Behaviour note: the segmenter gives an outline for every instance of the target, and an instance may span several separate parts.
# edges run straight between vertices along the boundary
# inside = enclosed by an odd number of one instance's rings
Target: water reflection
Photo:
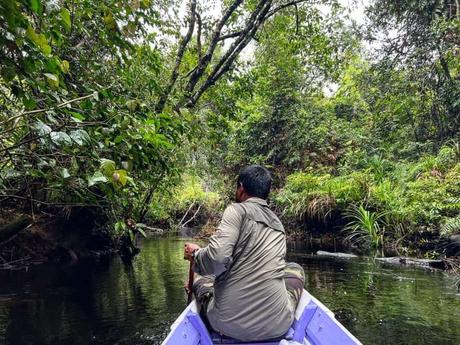
[[[338,319],[365,344],[454,344],[460,344],[460,299],[454,296],[454,279],[442,272],[428,272],[423,270],[383,266],[370,260],[341,260],[305,255],[297,255],[293,253],[290,258],[303,265],[307,274],[307,289],[335,312]]]
[[[131,266],[126,265],[116,258],[103,262],[87,262],[65,267],[45,266],[34,269],[28,272],[0,272],[0,343],[11,344],[151,344],[164,334],[170,323],[185,306],[183,287],[183,281],[187,273],[187,267],[182,258],[183,241],[167,240],[149,240],[144,243],[144,249]]]
[[[35,268],[28,272],[0,272],[0,345],[42,344],[120,344],[157,344],[161,342],[173,321],[185,306],[184,281],[187,277],[188,265],[182,258],[184,241],[172,238],[145,240],[143,249],[132,265],[125,265],[117,258],[104,261],[80,263],[68,266],[43,266]],[[393,268],[381,266],[370,261],[321,258],[306,254],[306,249],[302,247],[292,248],[288,259],[303,264],[307,274],[307,288],[334,311],[339,319],[366,344],[460,344],[460,299],[453,287],[453,279],[442,273],[428,273],[424,271]]]

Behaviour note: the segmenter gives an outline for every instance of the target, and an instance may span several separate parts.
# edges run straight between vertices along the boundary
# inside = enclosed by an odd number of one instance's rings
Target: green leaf
[[[122,234],[127,228],[127,227],[124,221],[117,221],[114,226],[115,230],[118,234]]]
[[[62,60],[61,63],[61,69],[63,73],[67,74],[69,72],[70,66],[69,62],[66,60]]]
[[[125,186],[127,182],[127,171],[123,169],[118,169],[120,170],[115,170],[112,175],[113,181],[119,183],[123,186]]]
[[[77,112],[69,111],[69,112],[76,123],[77,122],[81,122],[85,120],[87,118],[81,114]]]
[[[46,68],[46,72],[53,74],[59,74],[61,71],[61,62],[57,57],[53,57],[51,58],[46,60],[45,64]]]
[[[37,34],[33,28],[29,25],[29,26],[26,31],[26,35],[29,40],[33,42],[35,46],[36,46],[46,55],[50,55],[52,51],[52,50],[48,43],[46,36],[42,34]]]
[[[105,183],[108,181],[106,177],[99,171],[97,171],[90,177],[88,177],[88,187],[90,187],[99,183]]]
[[[31,10],[37,14],[41,15],[43,11],[43,7],[40,0],[29,0],[29,6]]]
[[[62,23],[66,30],[70,31],[71,29],[71,18],[69,10],[67,8],[63,7],[64,8],[61,8],[60,14],[62,22]]]
[[[125,138],[121,135],[119,135],[115,137],[114,142],[116,144],[121,143],[124,139]]]
[[[116,166],[114,161],[107,159],[101,159],[100,171],[101,171],[103,175],[110,179],[112,176],[115,170]]]
[[[129,228],[128,227],[128,232],[130,239],[131,243],[134,243],[135,241],[135,233]]]
[[[61,171],[61,176],[65,179],[70,177],[72,175],[70,175],[68,170],[67,168],[63,168]]]
[[[51,132],[50,135],[51,140],[56,144],[61,145],[65,145],[73,143],[71,138],[67,133],[63,132]]]
[[[44,73],[44,74],[47,79],[48,84],[53,88],[55,89],[59,87],[59,79],[56,75],[49,73]]]
[[[36,108],[37,104],[35,100],[31,98],[24,98],[23,100],[23,104],[26,110],[31,110]]]
[[[41,121],[39,119],[35,125],[35,129],[36,129],[39,136],[45,136],[51,133],[52,131],[51,127],[50,127]]]
[[[22,65],[25,71],[26,72],[30,74],[33,73],[37,70],[39,64],[38,64],[36,60],[35,60],[30,57],[28,57],[24,59],[23,58]]]
[[[70,134],[71,139],[76,143],[81,146],[90,142],[91,140],[90,136],[89,135],[85,130],[81,129],[76,129],[78,130],[71,131]]]
[[[60,31],[55,30],[51,30],[49,31],[48,32],[50,38],[51,38],[53,45],[55,45],[59,48],[62,44],[63,40],[63,36]]]
[[[86,110],[91,110],[93,107],[93,105],[91,101],[87,99],[83,101],[80,104],[81,109]]]

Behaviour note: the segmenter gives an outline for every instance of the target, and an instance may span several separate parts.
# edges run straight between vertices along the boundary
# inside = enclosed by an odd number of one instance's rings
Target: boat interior
[[[196,302],[193,302],[188,306],[171,327],[171,332],[162,345],[214,345],[218,344],[233,345],[249,344],[254,345],[350,345],[361,344],[353,335],[336,320],[333,313],[318,300],[304,290],[295,314],[295,319],[291,327],[285,335],[281,338],[254,342],[243,342],[230,338],[221,336],[214,332],[209,332],[199,314]]]

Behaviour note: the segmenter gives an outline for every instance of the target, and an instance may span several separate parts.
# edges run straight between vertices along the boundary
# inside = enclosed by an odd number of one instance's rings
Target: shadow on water
[[[185,306],[184,282],[187,276],[188,266],[183,259],[183,240],[175,238],[152,239],[145,240],[141,252],[129,266],[117,258],[94,262],[82,262],[68,266],[56,266],[48,265],[34,268],[27,272],[12,272],[0,271],[0,344],[10,345],[93,344],[159,344],[168,331],[170,325]],[[303,264],[307,275],[306,288],[333,310],[346,327],[366,344],[460,344],[460,298],[453,287],[454,279],[441,272],[428,272],[416,269],[385,267],[366,260],[340,260],[329,258],[322,258],[309,254],[309,249],[297,244],[290,246],[288,259]]]

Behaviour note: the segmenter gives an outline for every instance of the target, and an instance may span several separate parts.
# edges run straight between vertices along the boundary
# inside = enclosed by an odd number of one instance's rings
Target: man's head
[[[267,199],[270,191],[272,180],[269,171],[265,168],[259,165],[251,165],[244,168],[240,173],[237,180],[236,199],[237,202],[242,202],[251,197],[257,197],[263,199]]]

